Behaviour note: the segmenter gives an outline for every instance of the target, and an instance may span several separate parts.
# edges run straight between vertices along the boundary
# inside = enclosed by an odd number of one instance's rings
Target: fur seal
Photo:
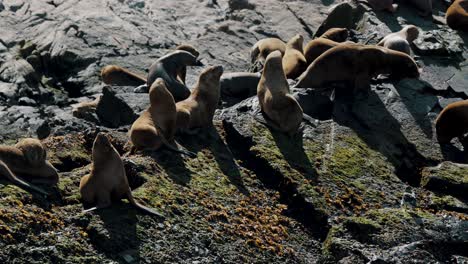
[[[348,37],[349,33],[347,29],[345,28],[330,28],[319,37],[331,40],[337,42],[344,42]]]
[[[447,10],[446,14],[446,18],[447,24],[450,28],[457,30],[459,30],[468,32],[468,0],[455,0]]]
[[[447,106],[441,111],[436,120],[435,123],[437,138],[440,143],[449,143],[453,138],[457,137],[462,138],[464,134],[468,132],[468,100],[463,100],[456,102],[452,103]]]
[[[397,10],[398,6],[397,4],[393,4],[393,0],[367,0],[367,3],[374,9],[378,11],[389,11],[393,13],[394,12]]]
[[[181,44],[174,49],[177,50],[182,50],[186,51],[190,53],[194,56],[198,58],[198,57],[200,54],[198,50],[196,50],[196,48],[188,44]],[[185,85],[185,83],[187,67],[181,67],[177,73],[178,80],[181,82]]]
[[[156,150],[164,145],[169,149],[192,157],[196,156],[195,154],[184,150],[180,150],[173,146],[170,142],[174,142],[174,136],[176,129],[177,116],[175,102],[173,97],[166,87],[164,80],[162,78],[158,78],[152,85],[149,92],[150,104],[149,108],[144,111],[137,120],[135,120],[130,129],[129,134],[132,143],[136,149],[145,150]]]
[[[136,202],[133,197],[129,186],[122,159],[117,151],[111,143],[106,135],[101,132],[95,138],[92,149],[92,166],[90,174],[86,175],[81,178],[79,188],[82,199],[84,203],[97,205],[94,207],[84,211],[86,212],[97,209],[105,208],[110,206],[113,200],[127,198],[130,203],[137,208],[147,213],[161,217],[164,217],[155,211]]]
[[[83,102],[72,105],[72,115],[75,117],[79,118],[83,118],[85,119],[91,115],[96,112],[96,109],[99,102],[102,96],[98,96],[95,100],[87,102]]]
[[[46,150],[40,141],[36,139],[28,138],[20,140],[15,146],[0,146],[0,175],[7,177],[12,182],[18,186],[38,192],[47,195],[48,193],[42,189],[26,182],[18,178],[15,174],[22,174],[32,176],[32,182],[40,182],[50,184],[54,184],[58,182],[59,177],[56,169],[47,159],[47,155]]]
[[[212,125],[212,119],[220,98],[220,78],[223,72],[223,66],[211,66],[204,70],[200,75],[197,83],[188,98],[183,101],[176,103],[177,117],[177,131],[186,132],[190,129]]]
[[[416,26],[412,25],[408,25],[401,30],[397,32],[389,34],[382,39],[377,45],[390,49],[406,53],[406,54],[410,55],[410,43],[417,39],[419,35],[419,30]]]
[[[109,85],[127,86],[138,86],[146,83],[146,79],[138,74],[130,72],[130,71],[122,67],[115,65],[108,65],[103,67],[101,71],[101,77],[103,82]]]
[[[303,37],[299,34],[297,34],[288,41],[286,45],[286,49],[283,57],[283,61],[282,61],[284,73],[288,79],[294,79],[298,77],[307,67],[307,63],[305,58],[303,54]]]
[[[187,66],[202,66],[203,64],[193,55],[189,52],[182,50],[176,50],[162,57],[152,64],[149,70],[146,86],[151,87],[152,83],[158,78],[162,78],[165,82],[168,89],[173,96],[176,102],[186,99],[190,96],[190,91],[180,79],[179,74],[184,71]]]
[[[307,65],[309,65],[317,58],[326,51],[341,44],[341,43],[330,40],[325,38],[320,37],[315,39],[308,42],[304,49],[304,55],[306,59],[307,63]]]
[[[283,71],[282,58],[280,51],[274,51],[267,57],[261,78],[257,88],[257,95],[262,112],[267,116],[270,124],[274,128],[291,136],[296,133],[303,119],[303,110],[299,104],[289,92],[289,86],[285,75]]]
[[[278,50],[280,51],[282,55],[284,55],[286,50],[286,44],[281,40],[277,38],[266,38],[258,41],[252,48],[250,52],[251,59],[251,63],[253,63],[258,60],[264,61],[271,52]]]
[[[220,83],[220,88],[221,96],[223,97],[225,96],[242,98],[244,99],[252,96],[256,94],[256,90],[258,85],[258,83],[261,77],[261,73],[237,72],[230,73],[225,73],[221,76]]]
[[[318,88],[336,82],[350,82],[354,88],[365,88],[369,87],[371,78],[381,74],[390,74],[394,77],[399,78],[419,78],[419,70],[414,60],[407,54],[378,46],[357,44],[342,44],[330,49],[318,57],[299,78],[296,87],[307,88]]]

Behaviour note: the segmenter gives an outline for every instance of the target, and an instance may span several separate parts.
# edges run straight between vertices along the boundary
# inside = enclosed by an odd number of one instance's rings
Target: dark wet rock
[[[422,55],[445,56],[452,55],[455,60],[457,55],[460,56],[463,51],[463,41],[457,34],[453,34],[453,31],[434,30],[428,31],[422,33],[414,43],[415,53]]]
[[[450,86],[455,92],[463,94],[466,97],[468,97],[468,62],[466,61],[465,60],[464,65],[461,65],[461,70],[457,72],[453,75],[454,76],[447,81]]]
[[[421,185],[427,189],[435,191],[460,197],[464,199],[468,199],[468,165],[457,164],[449,162],[445,162],[437,166],[429,168],[425,168],[423,172],[423,176],[421,181]]]
[[[255,7],[256,6],[248,1],[250,0],[228,0],[228,4],[230,9],[232,10],[247,9],[254,9]]]

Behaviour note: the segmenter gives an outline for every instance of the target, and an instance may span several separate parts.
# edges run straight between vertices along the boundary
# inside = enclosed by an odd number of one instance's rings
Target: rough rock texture
[[[5,0],[0,2],[0,144],[13,144],[25,136],[40,137],[47,148],[49,159],[61,171],[58,186],[46,187],[51,195],[43,197],[27,192],[0,178],[0,263],[359,263],[466,263],[468,259],[468,219],[467,172],[468,153],[461,142],[440,146],[436,140],[434,121],[441,109],[451,102],[468,98],[468,34],[451,30],[441,22],[448,1],[434,1],[434,19],[419,17],[416,9],[401,2],[397,13],[375,12],[366,6],[352,2],[330,9],[343,1],[217,0],[153,1],[147,0],[57,0],[43,1]],[[148,104],[147,94],[133,93],[134,87],[103,86],[99,78],[100,69],[107,64],[115,64],[143,73],[152,62],[181,43],[191,44],[197,48],[204,65],[222,64],[226,72],[246,71],[250,68],[249,49],[259,38],[276,37],[286,40],[299,32],[307,41],[332,26],[349,26],[351,40],[375,44],[385,35],[415,23],[423,32],[412,48],[415,59],[422,68],[421,79],[392,80],[384,76],[374,80],[370,90],[355,94],[339,91],[292,90],[306,113],[316,120],[304,121],[298,134],[290,138],[266,126],[255,96],[216,111],[213,128],[200,130],[194,135],[176,135],[179,144],[198,154],[196,158],[186,158],[164,150],[151,154],[134,154],[124,158],[129,183],[137,200],[164,213],[166,219],[162,221],[136,211],[125,201],[114,204],[111,208],[83,214],[78,187],[80,178],[90,171],[92,141],[99,131],[107,131],[120,154],[129,152],[127,132],[131,123]],[[93,100],[103,94],[94,114],[83,120],[72,115],[72,105]],[[188,68],[187,85],[192,88],[202,68]]]

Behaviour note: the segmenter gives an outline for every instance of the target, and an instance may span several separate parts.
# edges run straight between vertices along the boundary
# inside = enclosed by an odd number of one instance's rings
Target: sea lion
[[[197,50],[192,46],[188,44],[181,44],[174,49],[177,50],[183,50],[188,52],[192,54],[193,56],[198,57],[200,53],[199,52],[198,50]],[[178,70],[177,74],[178,80],[184,84],[184,85],[187,83],[185,83],[187,67],[182,67]]]
[[[446,18],[447,24],[450,28],[457,30],[466,31],[468,32],[468,0],[455,0],[447,10],[446,14]]]
[[[36,139],[29,138],[20,140],[15,146],[0,146],[0,175],[6,177],[17,186],[35,191],[47,195],[48,193],[42,189],[26,182],[17,177],[16,174],[21,174],[31,176],[31,181],[36,182],[40,182],[50,184],[54,184],[58,182],[59,177],[56,169],[47,159],[47,155],[46,150],[40,141]]]
[[[152,83],[158,78],[162,78],[165,82],[168,89],[173,96],[176,102],[186,99],[190,96],[190,91],[180,79],[178,75],[188,66],[202,66],[203,64],[193,55],[189,52],[182,50],[177,50],[162,57],[152,64],[149,70],[146,86],[151,87]]]
[[[468,133],[468,100],[463,100],[456,102],[452,103],[447,106],[441,111],[436,120],[435,123],[437,138],[440,143],[449,143],[453,138],[457,137],[461,140],[464,134]]]
[[[417,39],[419,35],[419,30],[416,26],[412,25],[408,25],[401,30],[397,32],[389,34],[382,39],[377,45],[390,49],[406,53],[406,54],[410,55],[410,43]]]
[[[138,74],[132,72],[122,67],[115,65],[108,65],[103,67],[101,71],[101,77],[103,82],[110,85],[127,86],[138,86],[146,83],[146,79]]]
[[[283,71],[282,58],[280,51],[274,51],[267,57],[261,78],[257,88],[257,95],[262,112],[266,115],[267,119],[272,127],[291,136],[297,132],[303,118],[303,110],[299,104],[289,92],[289,86],[285,75]]]
[[[222,97],[226,96],[240,98],[244,99],[252,96],[256,94],[258,83],[261,77],[261,73],[237,72],[233,72],[231,73],[225,73],[221,76],[220,83],[220,91]]]
[[[307,63],[305,58],[303,54],[303,38],[301,34],[297,34],[288,41],[286,45],[286,49],[283,57],[283,61],[282,61],[284,73],[288,79],[294,79],[298,77],[307,67]]]
[[[84,203],[97,205],[94,207],[84,211],[86,212],[97,209],[105,208],[110,206],[113,200],[119,200],[126,197],[130,203],[137,208],[147,213],[161,217],[164,217],[155,211],[136,202],[134,199],[129,186],[122,159],[117,151],[104,133],[100,132],[95,138],[92,149],[92,165],[91,172],[81,178],[79,188],[82,200]]]
[[[367,2],[374,10],[381,11],[389,11],[393,13],[394,12],[397,10],[398,6],[397,4],[393,4],[393,0],[367,0]]]
[[[424,16],[428,16],[432,15],[432,0],[409,0],[408,2],[420,10],[419,15]]]
[[[72,105],[72,114],[74,117],[86,119],[93,115],[96,111],[97,106],[102,96],[98,96],[95,100],[87,102],[83,102]]]
[[[337,82],[349,82],[355,88],[369,88],[371,78],[381,74],[390,74],[396,78],[419,78],[419,70],[414,60],[407,54],[378,46],[357,44],[342,44],[330,49],[318,57],[299,78],[296,87],[300,88],[315,88],[322,87]]]
[[[345,28],[330,28],[319,37],[331,40],[337,42],[344,42],[348,37],[349,33],[347,29]]]
[[[266,38],[258,41],[252,48],[250,52],[251,59],[251,63],[253,63],[258,60],[264,61],[271,52],[278,50],[280,51],[283,56],[286,50],[286,44],[281,40],[277,38]]]
[[[177,130],[181,132],[188,132],[190,129],[212,125],[212,121],[214,113],[219,101],[220,95],[220,78],[223,72],[223,66],[211,66],[204,70],[200,75],[197,83],[190,96],[186,100],[176,103],[177,115]]]
[[[341,44],[341,43],[333,41],[331,40],[320,37],[315,39],[308,42],[304,49],[304,55],[306,59],[307,63],[307,65],[309,65],[317,58],[326,51]]]
[[[176,121],[177,116],[175,102],[173,97],[166,87],[164,80],[162,78],[158,78],[152,85],[149,92],[150,104],[149,108],[144,111],[137,120],[134,121],[129,132],[130,139],[135,148],[141,150],[156,150],[164,145],[169,149],[192,157],[196,156],[195,154],[184,150],[179,150],[171,144],[177,144],[174,140],[174,136],[176,129]]]

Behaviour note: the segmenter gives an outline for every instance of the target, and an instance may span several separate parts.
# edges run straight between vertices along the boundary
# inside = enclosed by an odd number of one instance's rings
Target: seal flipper
[[[8,167],[4,162],[0,160],[0,175],[4,175],[5,176],[12,182],[16,185],[20,187],[38,192],[46,196],[49,194],[44,190],[43,189],[28,183],[18,178]]]
[[[160,213],[137,202],[134,199],[130,188],[128,188],[127,195],[127,199],[128,199],[130,203],[138,209],[146,213],[165,219],[165,216]]]

